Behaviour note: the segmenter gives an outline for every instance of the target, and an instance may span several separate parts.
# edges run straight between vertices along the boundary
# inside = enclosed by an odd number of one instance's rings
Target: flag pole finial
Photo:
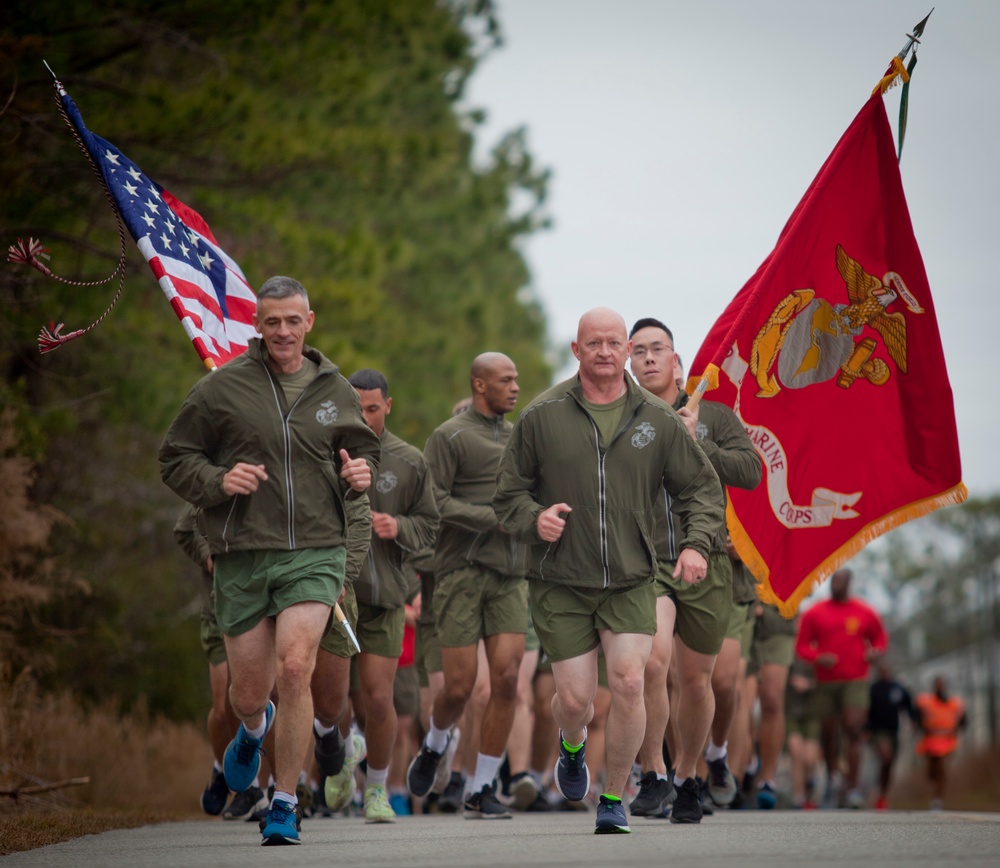
[[[53,77],[54,83],[60,96],[67,94],[60,81],[51,66],[43,59],[42,61],[45,66]]]

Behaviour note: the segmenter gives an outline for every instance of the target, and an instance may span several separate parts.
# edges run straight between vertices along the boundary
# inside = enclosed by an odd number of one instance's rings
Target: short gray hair
[[[275,276],[268,279],[259,289],[257,295],[258,301],[266,298],[277,299],[284,299],[294,295],[301,296],[304,300],[308,309],[309,301],[306,289],[298,280],[285,276]]]

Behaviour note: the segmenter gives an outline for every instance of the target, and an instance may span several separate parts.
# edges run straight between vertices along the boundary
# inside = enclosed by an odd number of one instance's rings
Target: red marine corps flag
[[[884,88],[905,69],[895,59],[892,68],[835,147],[783,229],[774,249],[714,325],[695,359],[689,386],[704,380],[704,399],[723,402],[738,414],[762,458],[766,479],[755,491],[729,490],[728,526],[738,553],[758,579],[760,595],[790,618],[815,585],[880,534],[942,506],[965,501],[952,396],[930,289],[907,209],[892,134],[883,103]]]

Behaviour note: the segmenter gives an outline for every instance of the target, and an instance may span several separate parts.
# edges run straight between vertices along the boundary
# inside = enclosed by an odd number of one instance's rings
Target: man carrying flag
[[[773,251],[716,322],[694,361],[692,384],[714,389],[704,397],[730,405],[741,420],[763,461],[765,484],[754,490],[731,490],[728,518],[734,545],[759,582],[761,600],[775,603],[788,618],[817,583],[880,534],[941,506],[965,501],[952,398],[930,290],[907,210],[892,135],[881,95],[895,77],[907,74],[896,57],[893,66],[843,136],[785,226]]]
[[[345,583],[346,504],[370,487],[380,456],[379,439],[363,419],[357,394],[335,365],[304,342],[315,321],[304,286],[289,277],[273,277],[261,287],[253,323],[262,336],[251,340],[245,354],[195,384],[169,429],[160,450],[161,478],[180,496],[201,509],[213,560],[217,621],[224,636],[231,675],[230,701],[242,725],[225,753],[224,771],[228,787],[238,793],[251,785],[259,770],[261,746],[275,719],[275,704],[268,699],[276,687],[282,707],[275,728],[276,784],[263,833],[263,845],[298,844],[295,787],[311,742],[313,713],[310,683],[319,644]]]

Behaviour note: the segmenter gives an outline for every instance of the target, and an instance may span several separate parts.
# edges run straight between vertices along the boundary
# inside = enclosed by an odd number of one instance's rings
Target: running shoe
[[[229,795],[229,791],[223,771],[213,768],[211,780],[204,790],[201,799],[201,807],[206,814],[214,816],[221,814],[225,807]]]
[[[757,792],[757,804],[759,809],[764,810],[772,810],[776,808],[777,804],[777,794],[773,784],[769,781],[763,781],[758,785]]]
[[[440,780],[438,774],[442,759],[448,751],[455,736],[452,731],[444,751],[440,752],[433,750],[427,746],[426,742],[422,743],[418,753],[411,762],[407,772],[407,786],[412,796],[419,797],[425,796],[434,788],[435,784],[441,784],[442,791],[447,782],[447,778]]]
[[[698,776],[696,779],[698,785],[700,801],[702,806],[703,816],[710,816],[714,814],[715,806],[710,794],[707,781]]]
[[[389,794],[389,804],[396,816],[407,816],[412,815],[412,807],[411,807],[408,794],[404,791],[394,791]]]
[[[595,834],[605,834],[630,833],[630,829],[623,804],[620,800],[612,800],[601,794],[597,810]]]
[[[263,790],[256,786],[251,786],[242,792],[235,795],[228,807],[225,808],[222,814],[224,820],[249,820],[260,810],[267,810],[269,801]]]
[[[846,806],[851,809],[857,810],[866,807],[866,799],[864,794],[860,789],[852,788],[846,794]]]
[[[664,817],[669,810],[674,794],[674,788],[671,781],[659,778],[654,770],[643,774],[639,780],[639,792],[629,806],[629,811],[632,816],[653,817]]]
[[[510,806],[516,810],[526,810],[532,805],[539,795],[539,790],[534,780],[528,772],[521,772],[511,778],[509,784]]]
[[[324,782],[324,793],[326,805],[334,812],[340,811],[351,802],[356,789],[355,776],[355,771],[358,765],[366,756],[366,743],[364,738],[361,734],[352,732],[351,736],[354,750],[353,755],[345,758],[343,766],[337,775],[326,778]]]
[[[369,824],[378,823],[391,823],[395,822],[396,815],[389,803],[385,787],[380,785],[367,785],[364,791],[364,806],[365,822]]]
[[[251,786],[259,771],[260,757],[264,752],[262,745],[263,739],[254,738],[248,735],[243,723],[241,723],[235,736],[226,749],[224,756],[224,773],[227,786],[236,793],[242,792]],[[269,701],[265,710],[265,737],[273,724],[275,709],[273,701]]]
[[[339,773],[343,766],[346,754],[346,743],[339,729],[339,727],[324,736],[317,735],[314,730],[315,745],[314,750],[314,756],[318,770],[323,777],[331,777]]]
[[[712,801],[717,805],[721,807],[730,805],[735,797],[737,790],[735,778],[727,766],[726,757],[724,756],[718,759],[707,762],[708,772],[708,788]]]
[[[700,823],[703,816],[703,810],[701,802],[698,781],[694,778],[687,778],[679,788],[675,786],[677,795],[671,810],[670,822],[676,824],[695,824]]]
[[[464,800],[463,795],[464,791],[465,779],[460,772],[452,772],[448,783],[443,792],[439,795],[437,803],[437,808],[440,813],[457,813],[459,809],[463,806]]]
[[[275,800],[267,814],[266,822],[262,832],[262,846],[296,845],[301,843],[298,832],[296,811],[294,806],[282,800]]]
[[[574,751],[568,749],[560,731],[559,756],[555,765],[555,781],[557,789],[564,798],[571,801],[583,801],[589,793],[590,785],[590,779],[589,770],[585,762],[586,752],[586,738],[581,746]]]
[[[449,784],[454,760],[461,738],[461,730],[457,727],[453,727],[450,733],[449,740],[437,769],[431,791],[440,795]]]
[[[551,812],[555,809],[544,792],[540,790],[536,798],[525,810],[532,813],[539,812]]]
[[[481,791],[469,795],[464,801],[464,819],[512,819],[512,813],[497,799],[493,787],[488,784],[482,787]]]

